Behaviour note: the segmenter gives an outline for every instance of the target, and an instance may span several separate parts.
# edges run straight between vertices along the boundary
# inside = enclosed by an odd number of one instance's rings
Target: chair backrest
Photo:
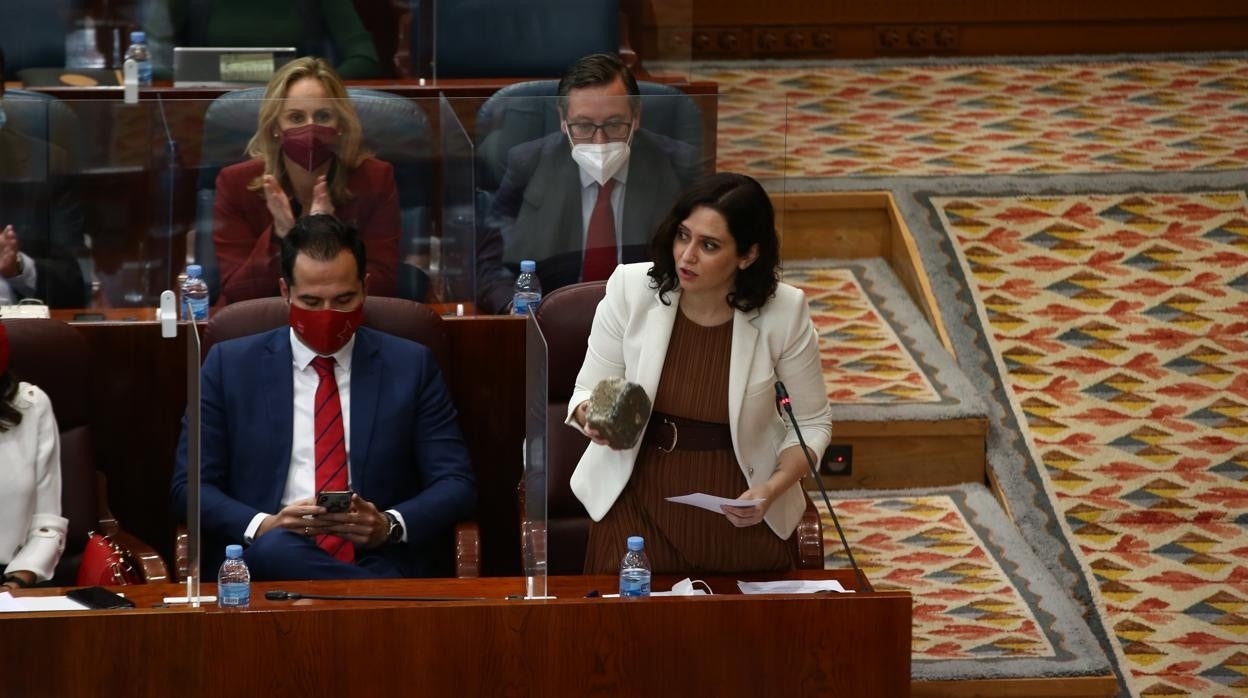
[[[442,318],[429,306],[405,299],[369,296],[365,301],[363,325],[376,330],[421,343],[429,348],[443,371],[447,371],[449,358],[448,341]],[[267,331],[288,324],[288,305],[281,297],[273,297],[243,301],[225,306],[212,314],[204,332],[201,348],[204,355],[217,342]]]
[[[433,192],[431,129],[427,117],[417,102],[382,91],[360,88],[348,88],[348,94],[362,124],[364,148],[393,166],[399,197],[401,233],[399,262],[415,246],[428,240]],[[221,168],[247,159],[245,148],[256,129],[264,88],[257,87],[229,92],[213,100],[205,113],[201,161],[198,174],[195,249],[195,260],[203,267],[213,303],[216,299],[220,285],[220,275],[212,236],[216,178]],[[407,271],[400,266],[400,297],[417,297],[414,292],[403,293]]]
[[[558,80],[538,80],[518,83],[504,87],[490,96],[478,111],[476,122],[476,141],[478,149],[477,188],[487,191],[496,190],[506,168],[506,158],[511,148],[558,131],[560,127],[560,117],[555,107]],[[671,85],[641,81],[638,87],[643,100],[641,121],[643,129],[686,143],[694,148],[694,156],[689,162],[701,164],[703,149],[703,127],[701,110],[688,94]],[[701,172],[680,172],[682,179],[695,179]]]
[[[547,470],[548,568],[551,574],[579,574],[582,570],[590,520],[583,506],[570,489],[570,478],[589,440],[563,423],[577,374],[583,362],[594,314],[605,293],[605,280],[563,286],[545,296],[536,313],[536,319],[546,340],[548,349]]]
[[[80,333],[65,323],[50,319],[10,319],[1,321],[7,327],[11,349],[10,371],[19,379],[38,386],[49,396],[55,413],[60,437],[62,489],[62,515],[69,520],[65,552],[56,568],[54,579],[61,583],[73,584],[88,534],[98,524],[96,477],[90,438],[88,397],[90,352],[86,341]]]
[[[0,5],[0,45],[5,53],[5,75],[1,77],[11,80],[17,79],[17,72],[25,68],[48,67],[63,67],[66,62],[65,39],[72,26],[73,20],[80,14],[85,3],[81,0],[4,0]]]
[[[582,56],[600,52],[615,53],[620,49],[619,0],[533,0],[526,2],[511,0],[444,0],[437,3],[434,12],[434,56],[436,77],[540,77],[561,75],[566,67]],[[422,36],[421,27],[413,25],[410,32],[413,44],[410,53],[414,60],[421,56],[419,41],[428,41],[427,32]],[[421,0],[410,0],[411,22],[419,23]],[[422,66],[413,65],[411,75],[422,74]]]

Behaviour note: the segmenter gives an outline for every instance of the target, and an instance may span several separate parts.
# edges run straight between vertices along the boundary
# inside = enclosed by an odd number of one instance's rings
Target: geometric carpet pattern
[[[1053,63],[897,65],[826,64],[800,66],[739,68],[710,65],[696,67],[694,78],[719,83],[717,169],[761,177],[864,177],[1007,174],[1053,174],[1158,171],[1217,171],[1243,168],[1248,153],[1243,134],[1248,127],[1248,61],[1205,57],[1198,59]]]
[[[931,198],[930,202],[955,251],[1014,419],[1089,585],[1132,695],[1247,695],[1248,691],[1248,202],[1243,191],[1141,193]]]
[[[921,367],[873,302],[851,268],[805,268],[795,267],[785,269],[784,281],[802,290],[807,296],[814,324],[818,333],[824,378],[832,403],[916,403],[939,402],[941,397]]]
[[[1001,657],[1052,657],[1056,652],[1031,610],[988,547],[970,523],[954,498],[944,494],[903,496],[868,499],[838,499],[834,505],[857,563],[877,591],[909,591],[913,596],[912,662]],[[815,497],[824,524],[826,568],[842,568],[850,566],[825,505]]]

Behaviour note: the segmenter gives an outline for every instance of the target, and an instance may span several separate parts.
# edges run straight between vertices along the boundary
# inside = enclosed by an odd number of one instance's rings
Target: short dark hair
[[[750,266],[737,272],[733,288],[724,299],[731,306],[742,311],[760,308],[775,293],[779,272],[779,243],[774,221],[774,211],[768,194],[756,180],[744,175],[733,173],[719,173],[704,178],[683,192],[658,228],[652,241],[653,266],[648,273],[664,304],[669,304],[666,294],[679,286],[673,254],[673,244],[680,226],[696,207],[707,207],[719,213],[724,219],[736,245],[738,256],[744,256],[752,246],[758,245],[758,256]]]
[[[365,245],[353,227],[330,215],[318,214],[300,217],[282,240],[281,251],[281,265],[282,275],[288,286],[294,286],[293,269],[297,255],[301,253],[316,261],[331,261],[337,258],[342,251],[349,250],[355,258],[358,277],[363,282],[366,271],[366,260]]]
[[[560,80],[557,90],[559,112],[566,115],[569,93],[574,89],[609,85],[618,78],[622,81],[630,97],[630,106],[635,110],[640,107],[640,88],[631,70],[617,55],[605,53],[597,53],[580,58],[569,67]]]

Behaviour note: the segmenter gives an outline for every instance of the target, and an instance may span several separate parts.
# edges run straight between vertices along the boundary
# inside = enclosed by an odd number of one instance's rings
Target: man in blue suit
[[[365,247],[350,227],[325,214],[301,219],[282,241],[280,289],[290,306],[290,326],[220,343],[212,348],[203,365],[201,410],[202,432],[201,489],[202,575],[213,580],[227,544],[242,544],[254,578],[260,580],[412,577],[450,574],[452,526],[472,514],[476,498],[475,480],[448,391],[430,351],[422,345],[359,326],[365,294]],[[186,511],[186,431],[184,424],[172,486],[174,511]],[[334,513],[317,504],[319,492],[351,490],[349,509]]]

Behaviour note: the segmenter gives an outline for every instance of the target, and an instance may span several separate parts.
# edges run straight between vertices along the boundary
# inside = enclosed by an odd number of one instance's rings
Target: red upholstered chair
[[[94,464],[89,425],[92,406],[88,404],[90,354],[87,342],[79,332],[63,322],[49,319],[12,319],[3,321],[8,331],[11,348],[10,371],[19,379],[38,386],[50,397],[58,424],[61,451],[62,515],[69,520],[65,551],[55,570],[53,581],[59,585],[74,585],[89,531],[95,531],[109,536],[141,578],[148,582],[168,582],[168,567],[153,548],[122,529],[109,509],[106,480]],[[95,405],[94,409],[107,409],[107,405]]]
[[[418,342],[428,347],[445,374],[449,359],[448,341],[442,318],[428,306],[410,300],[388,297],[370,296],[365,300],[363,326]],[[274,297],[244,301],[228,305],[213,313],[203,334],[201,348],[204,356],[216,342],[266,331],[285,325],[288,320],[288,306],[281,297]],[[478,577],[480,568],[480,534],[478,525],[474,520],[457,523],[455,530],[455,568],[458,577]],[[178,571],[181,578],[187,574],[185,533],[180,532],[177,539]]]
[[[576,377],[583,362],[595,311],[605,293],[606,281],[596,281],[561,287],[543,298],[535,316],[548,345],[547,470],[547,532],[548,572],[553,575],[582,573],[590,523],[589,515],[570,489],[570,477],[589,442],[587,438],[564,424]],[[797,529],[798,567],[804,569],[824,569],[822,528],[817,510],[807,497],[807,508]],[[524,512],[524,492],[521,486],[519,511]]]

